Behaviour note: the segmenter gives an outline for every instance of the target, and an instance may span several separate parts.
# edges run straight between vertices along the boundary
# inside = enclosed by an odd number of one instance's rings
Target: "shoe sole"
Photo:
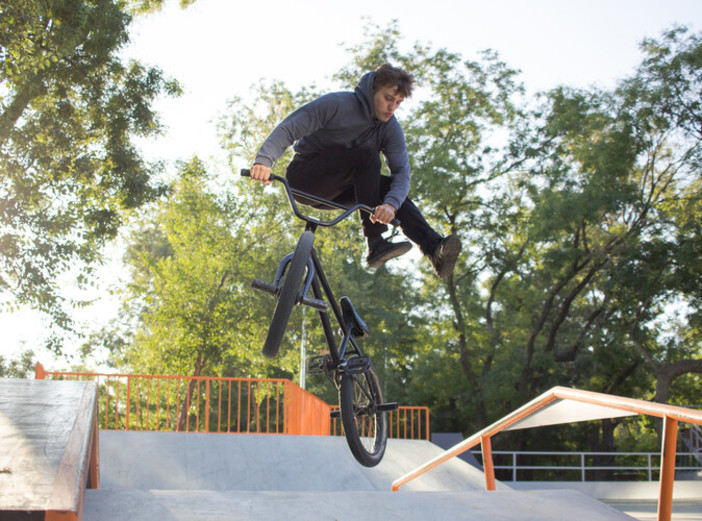
[[[367,264],[368,268],[376,268],[380,267],[390,260],[396,257],[403,255],[411,250],[412,246],[409,242],[396,248],[389,250],[371,261],[367,260]]]
[[[440,270],[436,274],[441,278],[446,278],[453,272],[458,256],[461,252],[462,246],[460,239],[456,236],[453,235],[446,238],[445,242],[441,245],[442,249],[441,257],[442,259]]]

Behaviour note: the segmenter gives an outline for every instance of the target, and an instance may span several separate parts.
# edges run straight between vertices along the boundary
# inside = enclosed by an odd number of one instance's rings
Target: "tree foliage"
[[[676,28],[658,41],[649,40],[641,46],[647,56],[633,76],[611,91],[558,88],[546,94],[542,106],[516,120],[507,155],[489,168],[476,169],[484,180],[500,173],[499,183],[486,184],[475,196],[473,208],[457,208],[469,230],[459,228],[469,247],[465,263],[443,288],[453,313],[436,327],[455,329],[454,340],[475,410],[473,430],[557,384],[667,401],[673,377],[700,371],[699,308],[699,276],[694,276],[698,268],[700,154],[699,115],[700,46],[698,38]],[[455,189],[431,192],[450,222],[459,191]],[[460,165],[449,170],[450,177],[471,178],[472,169]],[[413,131],[436,136],[431,127],[422,125]],[[432,176],[437,169],[434,164],[428,173],[416,168],[419,174]],[[677,323],[670,320],[672,311],[679,310]]]
[[[164,77],[159,69],[123,60],[119,53],[128,40],[129,15],[123,2],[112,0],[18,0],[0,5],[0,249],[1,253],[0,290],[5,307],[26,304],[50,314],[57,325],[68,328],[70,322],[56,278],[79,263],[89,266],[100,259],[100,249],[106,240],[114,238],[127,210],[137,208],[164,192],[155,178],[158,168],[143,161],[132,139],[159,134],[160,124],[151,106],[156,96],[178,94],[178,84]]]
[[[16,357],[8,360],[3,356],[0,355],[0,378],[19,378],[26,379],[33,376],[35,364],[34,352],[30,350],[26,350]]]
[[[252,223],[250,209],[257,206],[261,195],[245,191],[216,193],[209,185],[212,179],[201,162],[196,159],[182,166],[179,179],[173,183],[172,195],[161,203],[133,232],[126,258],[132,271],[126,310],[137,329],[123,355],[130,369],[155,374],[187,374],[195,376],[236,372],[247,374],[261,372],[261,356],[253,347],[260,330],[256,326],[257,315],[271,312],[270,305],[260,308],[259,300],[251,298],[250,282],[259,263],[268,264],[270,257],[267,244],[279,242],[279,229],[266,223],[276,221],[278,212],[274,207],[259,209],[260,223]]]

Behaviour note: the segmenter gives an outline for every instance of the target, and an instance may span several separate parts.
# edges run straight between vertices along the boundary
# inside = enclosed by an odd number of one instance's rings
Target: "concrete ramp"
[[[436,519],[482,521],[532,520],[537,521],[585,520],[620,521],[633,518],[575,491],[518,492],[500,483],[496,492],[486,492],[482,472],[457,458],[403,487],[400,492],[391,492],[391,484],[394,479],[438,454],[442,450],[427,441],[389,440],[385,459],[375,468],[363,468],[352,457],[344,438],[334,437],[126,432],[102,431],[100,435],[101,490],[87,490],[84,514],[85,521],[144,521],[148,520],[181,521],[247,521],[275,519],[315,521],[368,520],[378,521],[397,520],[407,521]]]
[[[372,469],[358,464],[351,454],[344,437],[327,436],[245,435],[101,431],[100,436],[101,464],[101,488],[106,489],[286,491],[390,491],[394,479],[440,453],[441,449],[427,441],[405,440],[390,440],[383,461]],[[407,485],[406,490],[424,491],[481,490],[485,488],[483,472],[457,459]]]

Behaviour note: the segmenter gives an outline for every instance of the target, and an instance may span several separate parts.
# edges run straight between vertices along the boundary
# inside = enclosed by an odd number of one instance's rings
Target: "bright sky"
[[[168,0],[164,11],[138,19],[132,26],[132,42],[124,54],[150,65],[154,65],[181,82],[186,93],[176,100],[163,100],[157,106],[168,129],[167,135],[148,145],[147,155],[170,162],[197,154],[204,158],[219,155],[214,122],[225,109],[228,98],[248,95],[250,86],[262,78],[281,80],[293,89],[315,83],[321,88],[332,87],[329,77],[350,61],[345,49],[363,41],[364,16],[382,28],[395,19],[404,38],[399,47],[406,50],[416,41],[461,54],[466,59],[475,59],[479,50],[493,48],[508,65],[522,71],[521,79],[532,93],[559,85],[611,87],[620,78],[629,74],[642,58],[637,46],[644,37],[657,37],[676,22],[698,32],[702,30],[702,0],[512,0],[445,0],[390,2],[379,0],[356,0],[344,3],[333,0],[260,0],[256,1],[200,0],[184,11],[172,0]],[[62,364],[40,348],[44,339],[41,320],[29,311],[0,316],[1,343],[0,356],[13,356],[25,349],[34,348],[38,358],[50,369]],[[115,302],[105,297],[92,309],[81,312],[85,328],[95,329],[115,315]],[[95,295],[107,295],[107,283]]]

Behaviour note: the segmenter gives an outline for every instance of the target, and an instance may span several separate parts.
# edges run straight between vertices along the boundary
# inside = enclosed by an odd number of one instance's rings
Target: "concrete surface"
[[[23,512],[39,512],[55,508],[58,503],[63,508],[70,508],[79,485],[69,482],[74,473],[64,471],[82,465],[82,453],[73,449],[84,449],[82,443],[77,447],[72,443],[77,421],[86,412],[81,410],[85,393],[95,392],[95,383],[79,382],[9,379],[0,379],[0,517],[14,511]]]
[[[368,491],[390,491],[392,482],[400,476],[439,454],[441,450],[430,442],[413,440],[390,440],[382,462],[374,468],[367,468],[358,464],[351,454],[344,437],[327,436],[244,435],[190,433],[165,433],[100,431],[101,489],[213,490],[278,491],[332,491],[345,490]],[[456,459],[406,485],[403,490],[427,491],[484,490],[485,484],[483,473],[460,460]]]
[[[458,519],[474,521],[540,521],[585,520],[620,521],[633,519],[622,512],[576,491],[519,492],[501,484],[495,492],[485,492],[483,473],[457,458],[395,492],[390,490],[393,480],[436,455],[441,449],[426,441],[390,440],[383,463],[371,469],[360,466],[352,457],[344,438],[331,437],[194,434],[102,431],[100,437],[101,490],[87,490],[83,521],[139,521],[143,520],[188,521],[245,521],[277,519],[314,521],[369,520],[403,520]]]
[[[614,500],[641,501],[653,500],[658,498],[660,487],[659,481],[629,481],[599,482],[589,481],[585,482],[579,481],[530,481],[514,482],[508,481],[504,483],[516,490],[524,491],[543,490],[553,490],[572,489],[602,501]],[[702,500],[702,481],[683,481],[675,479],[673,490],[673,501],[697,501]]]
[[[607,500],[605,503],[631,516],[640,521],[653,521],[657,520],[657,501],[653,500],[638,500],[634,501],[622,500]],[[702,499],[698,500],[674,500],[672,511],[672,521],[702,521]]]
[[[579,493],[567,491],[560,492],[528,493],[513,491],[488,492],[482,491],[448,492],[365,492],[357,491],[335,492],[303,491],[295,492],[183,491],[114,490],[110,491],[88,491],[84,512],[83,521],[125,521],[148,520],[171,521],[249,521],[253,520],[356,521],[423,521],[444,520],[495,521],[595,521],[631,521],[631,517]]]

